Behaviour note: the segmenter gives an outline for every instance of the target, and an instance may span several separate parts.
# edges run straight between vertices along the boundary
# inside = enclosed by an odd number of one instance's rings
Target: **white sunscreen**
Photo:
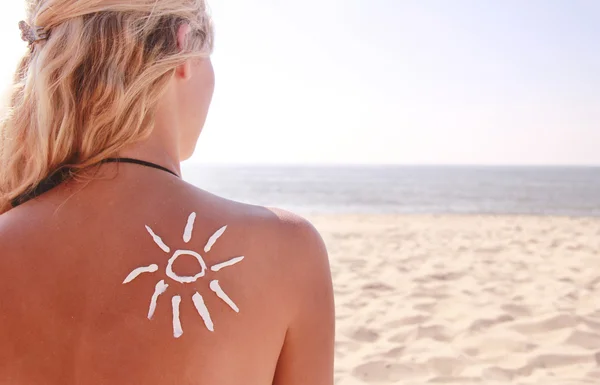
[[[152,237],[154,241],[165,253],[169,253],[170,252],[170,248],[166,245],[160,237],[154,233],[152,229],[148,226],[145,226],[147,231]]]
[[[140,275],[144,273],[153,273],[157,271],[158,271],[158,265],[154,264],[151,265],[147,267],[140,267],[132,271],[127,277],[124,281],[123,284],[125,284],[129,283],[135,279]]]
[[[211,269],[213,272],[217,272],[227,267],[232,266],[244,260],[245,256],[240,256],[242,257],[237,257],[225,262],[212,266]]]
[[[168,261],[165,273],[167,277],[182,284],[190,284],[195,282],[206,275],[208,268],[206,263],[200,254],[191,250],[176,250]],[[193,276],[180,276],[174,272],[174,265],[177,259],[182,256],[187,256],[195,258],[200,266],[199,272]],[[192,301],[198,313],[209,331],[214,333],[214,323],[204,297],[197,291],[192,297]],[[182,300],[180,293],[175,293],[171,300],[172,310],[173,334],[175,338],[179,338],[183,335],[183,331],[180,316],[180,307]],[[169,286],[164,279],[156,283],[154,292],[151,298],[148,314],[148,319],[152,319],[155,314],[159,297],[166,292]],[[221,287],[218,280],[213,280],[210,284],[210,290],[221,300],[237,313],[241,312],[238,307]],[[139,267],[132,271],[125,279],[123,284],[127,284],[133,281],[143,274],[158,272],[160,263]],[[183,234],[183,241],[187,243],[191,242],[197,217],[197,213],[190,213]],[[164,252],[171,255],[171,248],[148,225],[144,226],[156,245]],[[223,226],[210,237],[204,248],[204,252],[208,254],[229,227]],[[218,272],[226,268],[236,265],[245,259],[243,255],[211,266],[211,271]]]
[[[195,293],[192,299],[195,306],[199,314],[202,318],[206,326],[209,331],[214,332],[214,325],[207,307],[206,306],[202,296],[198,293]]]
[[[180,309],[181,297],[179,296],[174,296],[172,297],[173,319],[173,328],[174,338],[178,338],[182,336],[183,332],[182,326],[180,320]]]
[[[215,280],[210,283],[210,289],[222,300],[228,305],[236,312],[239,313],[239,309],[236,304],[232,301],[222,289],[219,284],[219,280]]]
[[[156,309],[158,297],[166,291],[169,286],[167,283],[166,285],[163,279],[156,284],[155,291],[151,299],[151,301],[148,314],[148,319],[152,319]]]
[[[206,245],[204,249],[205,252],[209,252],[220,237],[223,235],[227,228],[227,226],[225,226],[220,229],[212,236],[211,236]]]
[[[192,237],[192,234],[196,217],[196,213],[195,213],[190,214],[184,233],[183,238],[183,239],[185,243],[189,243]]]
[[[182,283],[191,283],[195,282],[206,274],[207,266],[202,257],[198,253],[191,251],[182,250],[178,250],[171,258],[168,262],[168,265],[166,271],[166,275],[170,278],[177,282]],[[200,265],[200,272],[194,276],[180,276],[176,274],[173,270],[173,264],[180,256],[184,256],[188,255],[196,258]]]

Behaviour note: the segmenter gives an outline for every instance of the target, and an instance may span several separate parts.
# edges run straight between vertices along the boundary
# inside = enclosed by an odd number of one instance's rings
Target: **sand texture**
[[[543,384],[547,385],[600,384],[600,219],[532,217],[426,216],[332,216],[310,218],[323,235],[330,251],[336,298],[337,324],[336,361],[336,385],[372,384]]]

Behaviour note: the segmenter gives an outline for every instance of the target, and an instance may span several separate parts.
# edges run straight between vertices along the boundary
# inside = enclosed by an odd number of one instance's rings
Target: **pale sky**
[[[600,164],[600,1],[592,0],[258,0],[212,0],[211,6],[217,31],[213,60],[217,77],[217,88],[210,116],[192,162],[243,163],[389,163],[416,164]],[[0,79],[9,79],[14,60],[24,48],[17,26],[22,6],[18,0],[1,4],[0,27],[7,56],[0,64]]]

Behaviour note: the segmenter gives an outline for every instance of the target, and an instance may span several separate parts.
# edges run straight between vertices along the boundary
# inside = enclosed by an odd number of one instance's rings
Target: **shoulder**
[[[302,217],[284,210],[269,208],[274,216],[272,220],[276,228],[272,233],[277,236],[279,269],[285,273],[285,282],[283,287],[288,289],[289,297],[294,298],[294,303],[299,306],[295,309],[296,313],[305,311],[320,303],[325,307],[330,305],[329,300],[332,295],[332,280],[328,253],[324,240],[312,223]]]
[[[251,205],[233,201],[202,191],[198,191],[197,206],[210,207],[221,220],[231,225],[232,242],[242,247],[243,252],[255,256],[257,263],[254,267],[265,274],[278,289],[276,295],[279,300],[278,307],[286,309],[286,313],[293,317],[320,303],[324,306],[330,306],[332,294],[332,280],[328,253],[324,240],[313,224],[303,217],[283,209]]]
[[[283,209],[247,204],[227,199],[197,188],[190,185],[187,191],[189,201],[195,202],[200,207],[210,207],[218,212],[220,216],[229,218],[242,226],[255,237],[268,237],[270,242],[278,244],[282,250],[295,253],[309,252],[316,252],[321,257],[326,257],[326,249],[322,237],[312,223],[298,215]]]
[[[170,193],[171,197],[178,196],[171,201],[176,209],[168,212],[176,212],[184,207],[191,208],[198,208],[198,215],[210,222],[227,223],[234,235],[233,239],[242,243],[244,247],[255,251],[265,257],[276,266],[296,274],[305,270],[318,268],[329,269],[327,252],[324,241],[319,233],[311,223],[303,217],[282,209],[252,205],[230,200],[186,184],[178,193]]]
[[[306,219],[298,215],[285,210],[274,208],[265,208],[273,215],[272,222],[276,227],[274,230],[280,238],[280,242],[283,248],[294,254],[299,254],[305,259],[327,259],[327,252],[325,244],[320,234],[313,224]]]
[[[252,244],[265,254],[263,256],[272,264],[273,270],[279,272],[285,279],[286,284],[291,284],[295,291],[303,286],[317,284],[316,280],[321,280],[326,286],[330,280],[330,267],[327,249],[324,241],[320,233],[311,222],[301,216],[279,208],[248,205],[237,202],[228,201],[226,209],[236,217],[235,222],[239,223],[247,237],[252,238]]]

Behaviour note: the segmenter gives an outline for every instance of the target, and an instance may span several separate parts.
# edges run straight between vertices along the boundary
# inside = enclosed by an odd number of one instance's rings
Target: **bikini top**
[[[64,182],[71,174],[71,170],[67,168],[61,168],[43,180],[32,190],[18,197],[11,202],[13,208],[23,204],[28,201],[33,199],[49,191]],[[179,175],[165,167],[149,162],[131,158],[109,158],[100,162],[100,164],[115,163],[129,163],[152,168],[167,172],[179,178]]]

